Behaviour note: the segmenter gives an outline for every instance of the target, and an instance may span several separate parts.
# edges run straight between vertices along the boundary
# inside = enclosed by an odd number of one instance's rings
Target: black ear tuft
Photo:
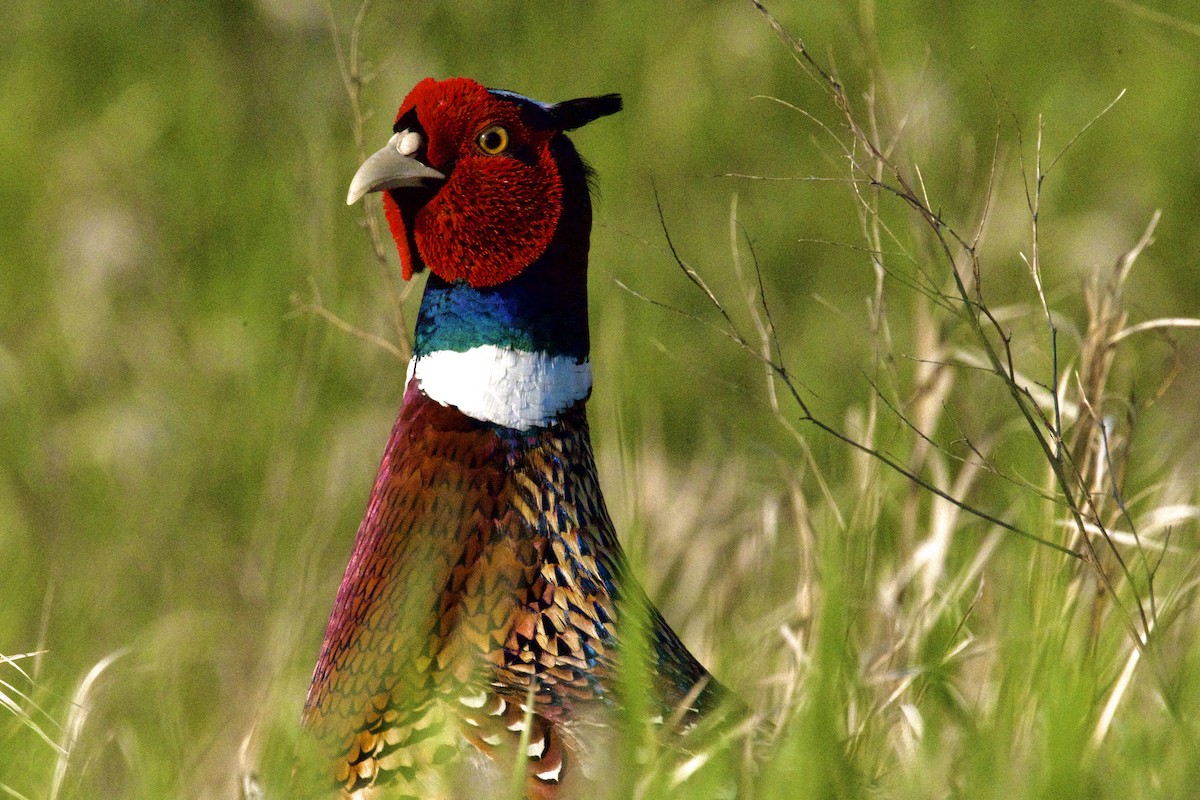
[[[548,110],[562,130],[575,130],[599,118],[613,114],[622,109],[622,100],[619,94],[613,93],[600,96],[574,99],[561,102],[550,106]]]

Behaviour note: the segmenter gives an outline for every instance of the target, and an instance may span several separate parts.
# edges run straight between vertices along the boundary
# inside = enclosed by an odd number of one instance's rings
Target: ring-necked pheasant
[[[488,796],[490,786],[506,787],[522,740],[528,764],[524,791],[528,797],[593,796],[611,764],[603,731],[611,711],[621,705],[620,656],[623,640],[644,635],[653,684],[652,714],[689,723],[715,706],[723,692],[651,605],[628,570],[598,485],[584,406],[591,390],[586,279],[591,217],[589,171],[564,133],[622,108],[618,94],[546,104],[459,78],[419,83],[401,104],[389,143],[361,166],[350,186],[348,203],[380,191],[406,279],[428,268],[403,405],[391,433],[331,616],[305,707],[305,721],[336,753],[336,778],[346,795],[396,779],[402,796]]]

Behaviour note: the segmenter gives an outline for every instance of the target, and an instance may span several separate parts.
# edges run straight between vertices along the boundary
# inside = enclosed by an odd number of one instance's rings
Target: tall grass
[[[807,593],[815,610],[781,630],[781,641],[796,642],[794,714],[762,770],[767,796],[806,786],[801,796],[1064,796],[1185,796],[1197,765],[1188,711],[1195,701],[1189,679],[1196,579],[1197,483],[1192,463],[1155,458],[1156,442],[1138,438],[1179,366],[1145,363],[1136,338],[1152,330],[1185,332],[1200,323],[1190,317],[1131,322],[1123,299],[1140,257],[1151,244],[1160,214],[1152,213],[1141,236],[1084,283],[1083,318],[1070,319],[1047,298],[1039,249],[1046,187],[1076,141],[1046,158],[1040,117],[1029,143],[1016,122],[1021,177],[1019,203],[1007,202],[998,168],[1007,144],[998,124],[991,169],[969,208],[946,207],[925,190],[920,163],[906,154],[902,126],[881,113],[885,100],[868,91],[860,102],[757,2],[805,74],[824,88],[835,122],[796,108],[798,123],[812,125],[849,166],[845,184],[858,203],[866,260],[878,279],[864,327],[872,336],[872,361],[861,366],[871,390],[850,420],[830,419],[818,411],[781,351],[762,280],[746,282],[744,296],[753,333],[744,335],[727,307],[683,261],[678,264],[710,300],[722,331],[768,368],[769,395],[784,428],[798,437],[832,436],[858,464],[852,478],[823,497],[840,519],[840,543],[815,534],[817,565]],[[991,299],[984,241],[991,215],[1023,206],[1029,232],[1019,252],[990,255],[1020,261],[1027,270],[1024,298],[1001,306]],[[1118,378],[1135,364],[1159,382],[1150,393]],[[913,295],[908,320],[889,312],[889,300],[897,293]],[[821,490],[831,482],[800,481],[793,492]],[[909,326],[907,352],[892,337]]]
[[[1150,213],[1143,232],[1082,283],[1082,312],[1073,317],[1047,296],[1040,231],[1055,209],[1043,201],[1048,184],[1070,159],[1072,146],[1120,100],[1119,96],[1054,154],[1043,150],[1043,120],[997,122],[991,167],[965,207],[946,206],[926,190],[921,164],[906,152],[904,121],[887,117],[888,98],[846,86],[756,2],[806,77],[824,89],[826,108],[798,108],[782,100],[846,168],[841,183],[854,199],[860,223],[863,266],[876,276],[861,327],[870,355],[846,366],[868,390],[841,420],[822,410],[804,381],[816,381],[785,356],[771,307],[792,301],[769,294],[762,273],[779,267],[759,262],[732,199],[728,271],[737,276],[741,290],[721,298],[681,255],[664,219],[665,241],[679,270],[709,306],[709,314],[674,309],[693,324],[729,339],[766,370],[762,399],[779,423],[777,435],[797,441],[793,462],[779,461],[779,482],[792,507],[781,523],[777,498],[766,499],[759,525],[693,523],[684,534],[656,544],[659,559],[674,551],[685,572],[702,572],[706,591],[727,599],[784,563],[797,585],[794,598],[748,613],[757,637],[734,674],[759,673],[758,709],[778,725],[739,784],[742,797],[1026,797],[1185,796],[1200,764],[1194,742],[1195,595],[1200,484],[1187,447],[1162,457],[1180,431],[1157,402],[1181,370],[1175,346],[1160,360],[1147,359],[1138,337],[1188,335],[1200,322],[1187,316],[1132,320],[1124,299],[1162,215]],[[705,475],[672,484],[635,467],[636,507],[658,512],[644,527],[669,535],[684,485],[723,510]],[[994,214],[1023,215],[1027,234],[1015,252],[989,251],[986,235]],[[1025,285],[1003,305],[991,299],[989,259],[1023,263]],[[812,439],[837,442],[844,469],[833,475],[811,455]],[[1000,163],[1014,151],[1019,157],[1019,181],[1003,181]],[[764,560],[708,560],[746,548]]]

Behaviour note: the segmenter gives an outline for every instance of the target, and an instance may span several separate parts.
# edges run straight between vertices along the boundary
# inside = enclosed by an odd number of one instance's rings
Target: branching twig
[[[295,314],[316,314],[339,329],[360,339],[382,348],[401,361],[408,361],[408,353],[382,337],[361,329],[342,319],[325,307],[315,282],[310,279],[310,284],[315,300],[311,303],[303,301],[297,294],[291,295],[290,300]]]
[[[371,78],[361,73],[359,46],[362,28],[372,0],[363,0],[356,15],[350,34],[350,50],[348,58],[343,51],[340,34],[330,0],[325,0],[331,35],[344,87],[351,107],[353,132],[360,163],[367,158],[364,132],[366,116],[361,108],[361,89]],[[401,341],[403,351],[411,353],[411,344],[403,310],[404,302],[413,289],[411,284],[398,285],[387,255],[387,249],[379,220],[379,200],[368,194],[362,201],[363,224],[367,229],[373,255],[382,276],[392,310],[394,327]]]
[[[790,371],[780,361],[766,357],[754,347],[740,331],[726,308],[695,271],[683,261],[671,238],[661,206],[656,195],[656,205],[668,248],[676,265],[703,294],[724,320],[727,327],[715,325],[699,317],[643,295],[618,282],[626,291],[655,305],[700,323],[722,334],[769,368],[788,390],[789,394],[801,411],[801,421],[809,423],[853,448],[875,459],[928,491],[976,517],[1070,556],[1079,558],[1081,553],[1046,539],[963,501],[928,481],[885,453],[854,438],[816,416],[801,395]]]

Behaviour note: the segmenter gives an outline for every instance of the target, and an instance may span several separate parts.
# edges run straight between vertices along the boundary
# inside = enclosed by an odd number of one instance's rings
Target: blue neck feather
[[[570,356],[582,361],[588,357],[589,343],[585,296],[555,297],[553,291],[564,287],[540,283],[536,263],[515,279],[499,286],[476,288],[463,281],[450,284],[430,273],[416,324],[414,354],[419,357],[440,350],[463,352],[479,345],[492,345],[526,351]]]

